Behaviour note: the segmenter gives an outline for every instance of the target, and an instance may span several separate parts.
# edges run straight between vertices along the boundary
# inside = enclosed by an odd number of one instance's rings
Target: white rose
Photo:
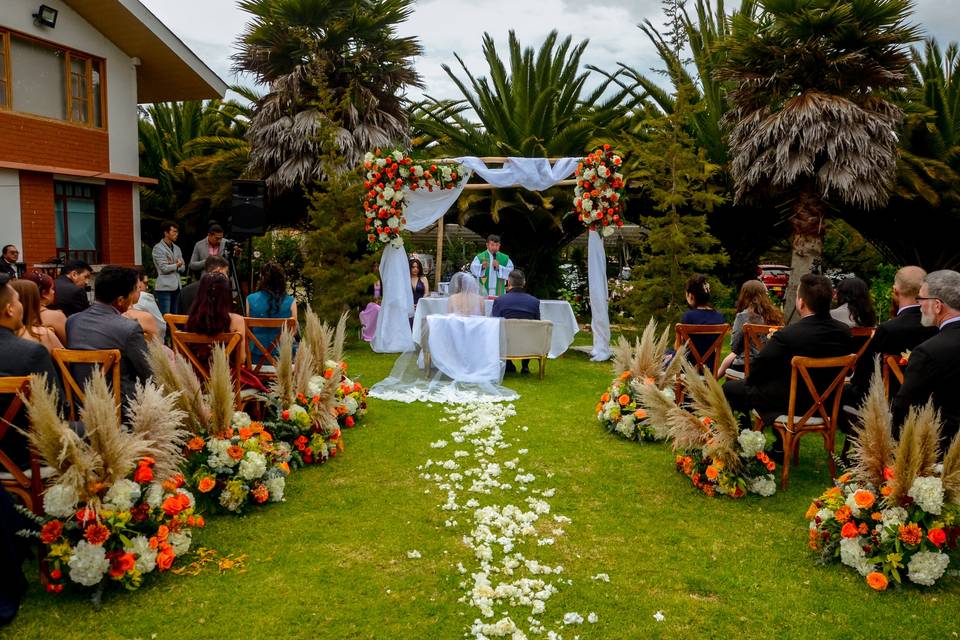
[[[385,200],[392,200],[396,192],[391,187],[387,187],[383,190],[382,194]]]
[[[186,530],[169,534],[168,541],[171,545],[176,556],[181,556],[189,551],[192,540],[192,532],[188,529]]]
[[[593,202],[589,199],[583,199],[581,203],[583,210],[588,212],[593,210]]]
[[[395,229],[399,227],[399,220],[396,216],[392,216],[387,220],[387,224],[391,229]]]

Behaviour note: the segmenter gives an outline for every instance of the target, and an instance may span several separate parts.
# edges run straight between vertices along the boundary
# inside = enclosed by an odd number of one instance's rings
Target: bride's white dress
[[[476,279],[471,274],[457,273],[451,281],[450,314],[426,317],[427,326],[421,337],[421,345],[416,345],[414,350],[401,354],[387,378],[372,386],[370,397],[407,402],[421,401],[445,403],[463,403],[479,401],[509,401],[520,397],[517,393],[501,385],[505,364],[500,358],[502,339],[499,319],[484,317],[484,305]]]

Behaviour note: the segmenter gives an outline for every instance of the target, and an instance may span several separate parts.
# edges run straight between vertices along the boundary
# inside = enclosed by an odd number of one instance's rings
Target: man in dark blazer
[[[138,322],[122,315],[134,302],[138,277],[137,271],[129,268],[110,265],[103,268],[98,275],[95,284],[95,302],[87,310],[69,317],[66,326],[67,348],[85,350],[119,349],[121,353],[121,388],[124,401],[134,395],[136,382],[145,382],[152,374],[147,357],[147,348],[142,328]],[[73,374],[81,388],[90,374],[90,367],[77,365]]]
[[[921,321],[924,326],[939,327],[938,333],[912,350],[905,372],[904,383],[893,400],[892,407],[895,429],[899,429],[911,406],[921,406],[932,399],[935,408],[940,412],[943,423],[941,434],[941,454],[945,454],[960,424],[960,273],[949,270],[940,270],[927,275],[917,298],[921,306]]]
[[[3,247],[0,257],[0,273],[8,275],[12,278],[17,278],[20,274],[20,267],[18,263],[19,259],[19,251],[15,245],[8,244]]]
[[[60,276],[55,280],[55,300],[51,308],[60,310],[68,317],[88,308],[90,303],[86,291],[92,272],[90,265],[81,260],[67,261],[63,266]]]
[[[5,274],[0,274],[0,376],[27,376],[31,374],[46,374],[48,382],[58,390],[60,398],[63,398],[62,388],[49,352],[39,343],[21,338],[16,335],[22,328],[23,308],[16,290],[9,285],[10,277]],[[0,448],[11,457],[14,462],[24,468],[29,464],[28,448],[24,436],[12,428],[8,428],[0,444]],[[14,423],[22,428],[27,426],[26,416],[22,414],[14,418]],[[6,410],[9,398],[4,398],[0,408],[0,414]]]
[[[540,320],[540,300],[525,292],[525,276],[522,271],[515,269],[508,274],[506,292],[494,301],[491,316],[512,319],[525,319]],[[521,363],[521,374],[529,374],[529,359],[524,359]],[[507,372],[516,372],[513,362],[508,360],[506,368]]]
[[[920,304],[916,301],[926,273],[922,268],[915,266],[905,266],[896,273],[893,286],[893,301],[897,308],[897,315],[878,326],[866,349],[858,361],[850,389],[851,397],[845,397],[845,404],[858,405],[868,391],[876,356],[899,355],[906,351],[912,351],[916,346],[938,333],[935,326],[922,326]],[[891,398],[899,389],[899,382],[891,376],[890,385]]]
[[[749,427],[749,410],[756,410],[765,424],[771,423],[776,417],[788,413],[791,373],[791,361],[794,356],[824,358],[848,355],[855,352],[849,327],[831,318],[829,311],[833,288],[828,278],[819,275],[807,274],[802,276],[797,295],[796,307],[800,320],[772,334],[756,356],[751,357],[749,377],[744,381],[734,380],[724,383],[723,390],[733,409],[744,414],[744,429]],[[811,371],[811,377],[819,390],[838,372],[831,370]],[[805,411],[810,405],[811,399],[804,386],[798,390],[797,411]],[[783,445],[778,435],[773,450],[773,459],[782,462]]]

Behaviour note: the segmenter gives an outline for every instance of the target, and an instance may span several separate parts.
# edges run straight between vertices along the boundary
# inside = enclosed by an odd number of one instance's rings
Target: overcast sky
[[[645,36],[636,25],[648,19],[659,26],[663,20],[659,0],[596,0],[590,3],[566,0],[419,0],[410,20],[400,27],[401,35],[417,35],[425,52],[414,64],[425,82],[424,93],[439,98],[460,96],[440,66],[445,63],[459,71],[453,53],[457,52],[474,75],[487,75],[481,51],[482,34],[489,31],[505,58],[508,30],[516,31],[522,45],[538,47],[548,33],[554,29],[577,40],[590,39],[582,61],[612,71],[620,61],[645,72],[657,65],[657,58]],[[246,15],[236,7],[235,0],[140,0],[216,72],[230,84],[239,81],[230,70],[230,57],[234,42],[244,27]],[[928,35],[933,35],[943,43],[960,39],[960,11],[955,0],[917,0],[915,18]]]

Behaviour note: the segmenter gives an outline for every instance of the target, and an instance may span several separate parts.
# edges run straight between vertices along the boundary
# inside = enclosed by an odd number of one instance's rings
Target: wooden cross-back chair
[[[30,445],[28,469],[21,469],[0,447],[0,484],[7,491],[22,499],[26,507],[36,514],[42,515],[43,471],[36,451]],[[21,412],[24,406],[23,400],[29,395],[30,385],[29,375],[22,377],[0,377],[0,396],[10,396],[10,400],[0,417],[0,445],[14,430],[14,421]]]
[[[883,356],[882,368],[882,372],[885,394],[889,401],[890,397],[890,389],[891,377],[892,375],[901,386],[904,381],[904,372],[900,365],[901,357],[900,355],[887,354]]]
[[[858,360],[865,352],[876,330],[875,327],[851,327],[851,336],[855,342],[861,342],[855,354]]]
[[[216,345],[223,345],[230,364],[231,373],[235,387],[239,390],[240,381],[239,368],[240,364],[239,351],[242,335],[236,332],[219,334],[210,336],[175,329],[171,335],[173,350],[186,358],[203,381],[210,381],[210,363],[207,354],[197,353],[203,351],[212,352],[212,348]]]
[[[797,465],[800,440],[802,436],[818,432],[823,437],[831,478],[835,476],[834,446],[838,413],[845,381],[858,357],[854,354],[830,358],[815,358],[794,356],[791,361],[791,379],[788,412],[776,418],[771,425],[782,437],[784,450],[781,485],[784,490],[788,486],[791,461]],[[801,415],[797,417],[797,401],[800,379],[811,400],[811,406]],[[811,370],[833,369],[837,372],[826,385],[822,379],[818,388],[811,375]]]
[[[728,379],[744,380],[749,376],[751,355],[754,349],[759,350],[763,347],[764,343],[763,339],[771,333],[781,329],[783,325],[775,325],[753,324],[748,323],[743,325],[742,329],[743,333],[743,354],[742,356],[744,365],[742,373],[732,369],[728,369],[725,375]]]
[[[730,329],[730,324],[706,325],[700,325],[677,323],[675,327],[675,349],[679,349],[682,345],[686,345],[688,351],[693,357],[693,364],[701,375],[705,367],[709,368],[715,378],[717,374],[721,360],[721,354],[724,340]],[[702,354],[691,337],[700,335],[713,336],[713,342]],[[678,375],[675,393],[677,404],[681,403],[683,399],[683,390],[682,377]]]
[[[118,413],[121,407],[120,361],[121,355],[119,349],[101,350],[86,350],[54,349],[51,354],[53,360],[60,372],[63,383],[68,410],[69,420],[77,420],[79,406],[83,405],[85,398],[84,391],[76,380],[70,365],[99,366],[105,377],[110,382]]]
[[[253,374],[259,377],[268,379],[276,377],[276,369],[279,363],[276,354],[278,350],[283,328],[287,328],[291,332],[297,332],[297,320],[293,318],[258,318],[244,317],[245,331],[244,347],[246,351],[246,359]],[[269,344],[264,345],[251,329],[264,328],[276,330],[276,336]],[[260,351],[260,355],[255,359],[253,354],[254,347]]]
[[[163,315],[164,320],[167,326],[167,334],[172,336],[173,332],[178,330],[184,332],[189,315],[175,314],[168,313]]]

